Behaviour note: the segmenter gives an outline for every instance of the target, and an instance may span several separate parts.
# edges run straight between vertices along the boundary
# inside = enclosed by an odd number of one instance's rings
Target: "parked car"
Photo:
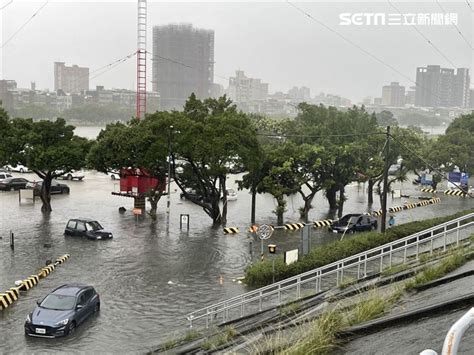
[[[7,170],[14,172],[24,173],[26,172],[30,172],[30,170],[26,166],[19,164],[15,165],[17,166],[8,165],[6,166]]]
[[[233,189],[226,189],[227,193],[227,201],[233,201],[237,200],[237,192]],[[223,195],[222,198],[223,200]]]
[[[55,180],[53,180],[51,184],[51,194],[68,194],[70,193],[70,189],[67,184],[60,183]],[[38,181],[34,182],[31,182],[27,183],[26,188],[30,188],[34,190],[34,194],[38,196],[40,195],[43,181]]]
[[[100,297],[93,287],[81,284],[65,284],[55,289],[40,301],[37,302],[37,306],[32,313],[27,315],[24,327],[26,335],[33,336],[53,338],[67,335],[73,333],[77,326],[79,325],[91,315],[100,311]]]
[[[25,189],[27,184],[30,182],[28,180],[23,178],[18,178],[10,177],[0,181],[0,190],[5,191],[12,191],[16,190]]]
[[[120,174],[117,172],[108,172],[107,175],[110,176],[111,179],[114,180],[119,180],[120,178]]]
[[[181,192],[180,194],[180,198],[183,199],[183,198],[186,199],[202,201],[204,200],[204,198],[200,193],[193,189],[186,189],[186,194],[185,192]]]
[[[95,220],[89,219],[70,219],[67,224],[65,230],[64,235],[85,237],[89,239],[96,240],[105,239],[109,239],[113,238],[113,234],[111,232],[105,231],[99,222]]]
[[[76,171],[77,170],[73,170],[63,175],[60,177],[64,180],[76,180],[80,181],[84,179],[85,175],[84,176],[84,171],[80,170]]]
[[[368,231],[377,229],[377,219],[369,215],[361,214],[349,214],[344,216],[329,227],[330,230],[335,233],[351,233],[363,231]]]
[[[0,172],[0,181],[1,181],[8,178],[12,178],[13,176],[10,174],[6,172]]]

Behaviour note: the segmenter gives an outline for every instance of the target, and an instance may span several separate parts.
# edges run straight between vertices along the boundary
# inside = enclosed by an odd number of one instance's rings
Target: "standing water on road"
[[[229,202],[228,226],[238,226],[241,232],[235,235],[224,235],[221,228],[211,228],[211,221],[199,207],[180,199],[179,193],[172,184],[170,223],[167,232],[165,211],[166,196],[159,203],[159,216],[156,224],[148,217],[136,221],[131,212],[133,199],[112,196],[110,192],[118,190],[118,185],[103,173],[87,172],[84,181],[67,182],[71,190],[70,195],[55,195],[52,200],[53,211],[50,216],[43,216],[40,211],[41,203],[18,202],[18,192],[0,193],[0,237],[0,291],[13,287],[15,280],[23,279],[35,272],[49,260],[68,252],[72,257],[25,294],[13,305],[0,313],[2,334],[1,353],[48,351],[119,352],[146,351],[187,327],[185,315],[194,310],[246,291],[246,287],[234,280],[244,274],[244,269],[252,260],[258,260],[261,242],[246,234],[250,218],[250,195],[245,191],[239,191],[237,200]],[[61,284],[79,282],[93,285],[100,295],[102,305],[100,316],[89,319],[73,336],[55,340],[24,337],[23,325],[27,314],[33,310],[36,301]],[[79,217],[97,219],[105,228],[113,233],[114,240],[96,241],[62,236],[68,219]],[[472,207],[472,201],[446,196],[441,203],[397,214],[397,223],[449,214]],[[345,213],[367,211],[365,192],[362,186],[352,185],[347,188],[348,200],[345,205]],[[299,232],[276,231],[267,243],[278,244],[279,252],[299,247]],[[271,213],[275,206],[272,196],[264,195],[257,198],[257,223],[275,223],[275,216]],[[309,220],[326,219],[328,203],[318,194]],[[296,223],[301,202],[297,197],[288,199],[288,212],[284,215],[287,221]],[[312,231],[312,245],[322,244],[340,237],[321,229]],[[190,232],[179,231],[179,217],[181,213],[190,215]],[[15,250],[11,251],[8,244],[8,233],[11,229],[15,234]],[[227,186],[236,189],[235,177],[230,177]],[[128,210],[123,215],[117,211],[122,205]],[[23,174],[29,180],[38,179],[32,174]],[[399,200],[390,201],[389,205],[401,205]],[[409,184],[405,183],[407,189],[415,189]]]

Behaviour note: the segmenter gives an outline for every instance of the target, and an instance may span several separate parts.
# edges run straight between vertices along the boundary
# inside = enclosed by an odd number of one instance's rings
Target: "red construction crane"
[[[138,0],[138,11],[137,34],[137,79],[136,102],[136,118],[140,119],[145,117],[146,109],[146,43],[147,21],[147,4],[146,0]]]

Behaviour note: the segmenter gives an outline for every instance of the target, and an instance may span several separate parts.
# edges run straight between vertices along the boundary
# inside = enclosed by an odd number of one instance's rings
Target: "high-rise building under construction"
[[[181,110],[187,98],[193,93],[200,99],[210,97],[213,83],[214,71],[214,31],[194,28],[191,24],[171,24],[153,27],[153,56],[152,77],[153,91],[159,92],[161,100],[161,110],[168,110],[174,109]]]

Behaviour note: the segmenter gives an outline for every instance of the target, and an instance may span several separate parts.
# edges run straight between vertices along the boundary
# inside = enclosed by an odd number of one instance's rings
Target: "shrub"
[[[449,216],[441,217],[420,221],[411,222],[395,226],[387,230],[384,234],[377,232],[369,232],[357,234],[355,237],[336,241],[313,249],[305,256],[296,262],[290,265],[284,264],[282,257],[277,258],[275,262],[275,281],[281,280],[323,266],[350,256],[382,245],[405,237],[415,233],[473,212],[474,210],[467,210]],[[245,271],[245,282],[251,286],[263,286],[272,283],[272,261],[266,260],[249,266]]]

